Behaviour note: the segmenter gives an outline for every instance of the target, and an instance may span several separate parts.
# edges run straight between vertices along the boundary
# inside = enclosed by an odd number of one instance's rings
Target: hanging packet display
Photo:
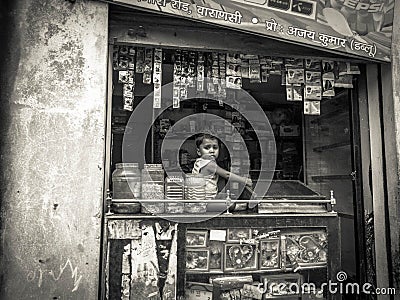
[[[258,58],[255,59],[250,59],[249,62],[249,73],[250,83],[261,83],[260,62]]]
[[[204,54],[200,52],[198,54],[197,73],[197,83],[196,87],[197,91],[204,91],[204,78],[205,74],[204,59]]]
[[[154,86],[153,88],[154,92],[153,99],[153,108],[161,108],[161,95],[162,75],[162,49],[158,48],[154,50],[154,67],[153,80]]]
[[[143,80],[143,84],[151,84],[152,82],[152,76],[153,58],[153,49],[151,48],[145,48],[145,58],[144,65]]]
[[[180,95],[181,75],[181,51],[177,50],[174,55],[174,60],[173,81],[173,108],[179,108],[180,106]]]
[[[188,81],[189,71],[188,52],[186,51],[182,51],[181,56],[181,69],[180,88],[180,100],[183,100],[187,99],[188,91]]]
[[[261,82],[265,83],[268,82],[269,74],[270,68],[271,70],[271,65],[267,64],[262,64],[260,65],[261,73]]]

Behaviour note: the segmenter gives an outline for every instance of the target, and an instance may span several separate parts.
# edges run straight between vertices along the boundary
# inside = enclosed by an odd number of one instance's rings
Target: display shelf
[[[340,142],[327,145],[316,147],[313,148],[313,151],[316,152],[322,152],[326,150],[334,149],[342,147],[350,146],[350,142],[348,141],[342,141],[344,142]]]
[[[311,176],[312,180],[319,182],[325,180],[343,180],[352,179],[352,176],[348,174],[339,174],[335,175],[317,175]]]
[[[290,217],[290,218],[295,217],[305,218],[316,217],[337,217],[337,213],[332,211],[333,212],[315,213],[261,213],[235,214],[237,213],[216,215],[214,214],[208,216],[213,216],[214,219],[239,219],[260,218],[264,218],[277,217],[281,218]],[[161,214],[157,215],[139,214],[115,214],[113,213],[109,214],[105,214],[106,219],[150,219],[175,218],[184,219],[203,218],[207,216],[207,214],[202,214],[198,215],[194,214]]]

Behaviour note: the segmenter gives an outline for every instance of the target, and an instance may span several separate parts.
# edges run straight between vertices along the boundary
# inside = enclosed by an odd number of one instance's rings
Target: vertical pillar
[[[2,1],[0,18],[2,23],[3,39],[2,45],[0,129],[1,146],[0,159],[0,299],[96,299],[98,294],[103,185],[103,175],[107,57],[108,5],[97,1],[81,0],[74,2],[56,0],[22,0],[18,1]]]
[[[395,146],[392,156],[394,156],[397,162],[393,171],[393,175],[395,179],[391,186],[388,185],[390,189],[389,200],[391,251],[391,259],[393,274],[393,282],[394,286],[397,290],[397,294],[394,299],[400,299],[400,218],[399,220],[400,212],[400,1],[395,1],[393,29],[392,46],[392,83],[391,81],[393,94],[391,94],[393,106],[393,112],[390,116],[395,120],[391,124],[393,132],[393,136],[394,140],[392,142]],[[388,67],[386,67],[381,71],[384,74],[389,72]]]

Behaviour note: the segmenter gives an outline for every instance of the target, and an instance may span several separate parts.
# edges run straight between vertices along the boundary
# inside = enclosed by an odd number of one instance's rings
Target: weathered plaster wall
[[[0,299],[96,299],[98,295],[102,200],[105,118],[108,16],[108,5],[97,1],[77,0],[74,5],[64,0],[8,0],[1,4],[2,37],[7,43],[2,42],[0,128],[1,145],[0,162],[1,177],[0,194],[1,219],[0,268]]]

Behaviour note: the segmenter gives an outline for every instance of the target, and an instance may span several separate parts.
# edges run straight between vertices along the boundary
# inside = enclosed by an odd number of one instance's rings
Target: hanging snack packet
[[[271,65],[266,64],[262,64],[260,65],[261,71],[261,82],[265,83],[268,82],[269,74],[269,70],[271,69]]]
[[[321,100],[322,98],[322,90],[321,85],[306,85],[304,89],[304,99],[307,100]]]
[[[240,56],[242,56],[238,53],[227,53],[226,61],[227,63],[240,64],[241,62],[241,60]]]
[[[293,101],[293,92],[292,85],[287,85],[286,88],[286,97],[287,101]]]
[[[325,75],[325,73],[329,73],[334,71],[334,61],[327,60],[323,60],[322,63],[322,71]]]
[[[293,58],[286,58],[284,59],[285,67],[288,68],[303,68],[304,66],[303,59]]]
[[[304,69],[296,69],[288,68],[287,71],[287,83],[290,84],[302,84],[305,82],[304,77]]]
[[[308,85],[321,85],[321,72],[311,71],[306,71],[305,74],[305,83]]]
[[[134,84],[124,84],[123,87],[123,108],[124,110],[133,111],[134,90]]]
[[[145,51],[143,47],[138,47],[136,53],[136,73],[143,73],[144,71],[144,65],[145,55]]]
[[[304,62],[305,68],[308,70],[317,71],[321,71],[321,60],[313,59],[305,59]]]
[[[335,96],[335,89],[334,91],[335,81],[334,76],[332,72],[327,72],[329,73],[324,73],[322,77],[322,96],[331,97]]]
[[[311,101],[305,100],[304,103],[304,114],[307,115],[320,115],[320,101]]]
[[[302,101],[303,99],[303,89],[301,85],[294,85],[292,86],[293,94],[293,101]]]

